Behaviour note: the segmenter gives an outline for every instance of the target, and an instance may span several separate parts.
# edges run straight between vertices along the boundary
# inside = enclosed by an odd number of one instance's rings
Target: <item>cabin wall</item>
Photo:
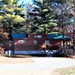
[[[26,52],[24,51],[30,51],[28,52],[34,51],[32,52],[37,51],[38,54],[40,52],[38,51],[49,50],[58,50],[59,47],[57,46],[61,44],[61,40],[59,40],[47,39],[47,35],[43,34],[42,35],[40,34],[28,34],[28,38],[18,39],[14,39],[13,41],[14,45],[12,47],[12,42],[9,40],[4,40],[4,42],[3,46],[5,49],[6,50],[10,50],[14,49],[14,52],[17,53],[22,53],[22,54]],[[46,44],[47,42],[49,47],[47,49]]]
[[[14,39],[14,50],[45,50],[46,46],[45,41],[49,41],[49,49],[48,47],[49,50],[53,48],[53,49],[57,49],[56,46],[60,44],[61,40],[54,40],[46,39],[46,35],[40,35],[43,37],[39,38],[34,38],[35,34],[33,35],[34,34],[29,34],[27,39]],[[55,46],[55,47],[54,48],[54,46]]]

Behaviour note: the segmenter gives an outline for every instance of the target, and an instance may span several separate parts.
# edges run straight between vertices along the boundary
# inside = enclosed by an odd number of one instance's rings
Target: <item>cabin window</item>
[[[46,48],[48,48],[50,43],[49,40],[46,40],[45,43]]]
[[[34,35],[34,38],[42,38],[42,35]]]
[[[11,45],[13,44],[9,43],[9,47],[13,46]]]
[[[12,41],[9,41],[9,47],[13,46],[12,45]]]
[[[51,44],[50,43],[49,40],[46,40],[45,43],[47,45]]]
[[[18,43],[20,44],[24,44],[26,42],[23,40],[19,40]]]
[[[3,46],[3,44],[0,44],[0,46]]]
[[[34,40],[34,45],[37,45],[37,40]]]

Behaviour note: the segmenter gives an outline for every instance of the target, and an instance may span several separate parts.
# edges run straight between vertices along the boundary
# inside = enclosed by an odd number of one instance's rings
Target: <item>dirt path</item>
[[[16,64],[29,63],[34,63],[34,61],[30,59],[22,58],[14,58],[8,57],[0,56],[0,64]]]
[[[0,74],[3,75],[54,75],[52,73],[54,69],[61,68],[70,67],[71,66],[75,66],[75,60],[74,59],[64,58],[60,58],[46,57],[38,57],[24,58],[12,58],[0,56]]]

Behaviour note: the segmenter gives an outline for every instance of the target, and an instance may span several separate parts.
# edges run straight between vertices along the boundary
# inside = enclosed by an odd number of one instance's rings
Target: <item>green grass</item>
[[[65,68],[59,69],[55,71],[56,73],[56,75],[75,75],[75,67],[68,67],[70,68]]]

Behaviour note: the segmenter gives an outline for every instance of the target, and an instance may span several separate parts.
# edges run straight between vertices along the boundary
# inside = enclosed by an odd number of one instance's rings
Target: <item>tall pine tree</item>
[[[25,20],[26,19],[22,16],[21,15],[22,11],[24,11],[24,8],[21,8],[21,7],[17,5],[18,0],[0,0],[0,14],[1,12],[0,16],[0,20],[4,26],[4,28],[6,31],[7,32],[10,34],[13,32],[16,32],[18,27],[20,27],[24,24]]]
[[[53,27],[57,26],[57,25],[53,18],[54,16],[52,12],[52,10],[49,4],[48,6],[48,3],[43,1],[44,0],[34,0],[34,4],[37,6],[34,8],[34,13],[30,15],[33,15],[34,17],[34,25],[35,25],[33,29],[33,31],[37,33],[41,33],[45,34],[53,32],[52,28],[53,30]]]
[[[11,35],[12,35],[12,32],[17,32],[18,29],[20,34],[19,26],[21,29],[21,25],[24,25],[25,19],[23,15],[22,17],[22,11],[24,11],[24,8],[21,8],[21,7],[17,5],[17,1],[19,0],[0,0],[0,21],[2,24],[0,24],[1,25],[3,25],[3,27],[6,33],[7,32],[9,35],[8,34],[9,38],[9,39],[11,43],[11,48],[13,49],[11,49],[14,54],[14,42],[13,44],[14,41]]]

